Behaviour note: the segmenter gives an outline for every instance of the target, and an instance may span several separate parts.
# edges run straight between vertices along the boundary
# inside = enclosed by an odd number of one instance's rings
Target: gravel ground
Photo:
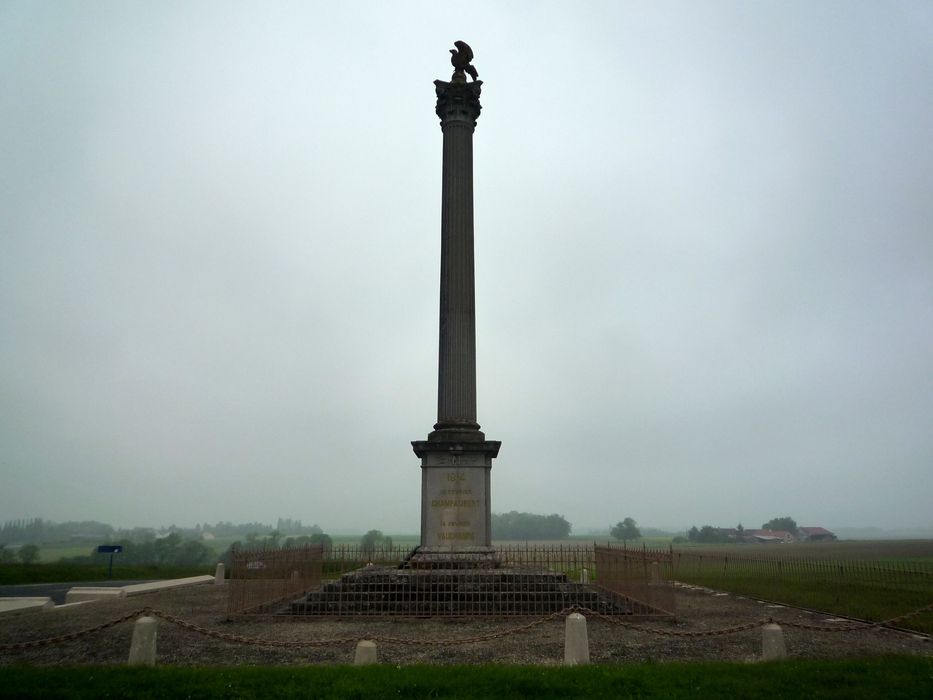
[[[321,640],[383,636],[425,641],[461,639],[514,629],[532,621],[527,618],[504,619],[404,620],[381,619],[340,621],[323,618],[279,621],[262,618],[225,620],[226,587],[203,586],[119,600],[96,602],[71,608],[3,617],[0,623],[0,645],[67,634],[111,620],[148,606],[210,629],[238,635],[279,640]],[[694,638],[668,636],[626,629],[595,619],[589,621],[591,660],[595,663],[689,660],[725,660],[749,662],[760,656],[761,633],[759,628],[735,634]],[[379,661],[397,665],[418,663],[447,664],[499,663],[556,665],[563,661],[563,621],[553,620],[526,631],[486,641],[446,646],[378,642]],[[159,664],[190,665],[237,665],[339,664],[352,662],[355,641],[310,648],[281,648],[232,643],[211,638],[166,622],[159,623],[158,658]],[[776,620],[831,626],[827,616],[691,587],[680,587],[677,594],[678,620],[647,623],[667,630],[686,631],[716,630],[772,617]],[[884,630],[862,630],[854,632],[817,632],[784,627],[788,656],[799,658],[823,658],[888,654],[933,655],[933,643],[928,638]],[[81,638],[37,649],[0,653],[0,665],[23,664],[38,665],[121,664],[126,662],[133,625],[127,622]]]

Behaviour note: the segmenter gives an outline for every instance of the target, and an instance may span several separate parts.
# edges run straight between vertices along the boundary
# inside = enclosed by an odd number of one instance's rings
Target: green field
[[[933,541],[896,541],[892,542],[845,542],[817,544],[745,546],[675,549],[672,576],[675,580],[771,601],[862,619],[879,621],[892,618],[933,603]],[[933,613],[924,613],[899,625],[933,634]]]
[[[78,546],[67,544],[44,544],[39,546],[39,558],[40,562],[47,563],[57,562],[62,559],[88,555],[96,551],[96,547],[88,545],[82,545]]]
[[[746,557],[774,557],[798,559],[813,559],[908,562],[933,563],[933,540],[847,540],[843,541],[781,544],[701,544],[683,543],[676,545],[675,550],[700,554],[720,554],[724,556],[740,555]],[[634,546],[641,546],[641,539]]]
[[[746,665],[719,663],[681,663],[620,666],[549,667],[507,666],[444,667],[428,666],[313,667],[161,668],[148,669],[119,667],[48,668],[0,668],[0,683],[5,697],[72,699],[108,697],[143,698],[361,698],[534,698],[538,699],[593,698],[713,698],[730,697],[746,699],[817,698],[910,700],[933,696],[933,659],[918,657],[891,657],[847,660],[815,660]]]

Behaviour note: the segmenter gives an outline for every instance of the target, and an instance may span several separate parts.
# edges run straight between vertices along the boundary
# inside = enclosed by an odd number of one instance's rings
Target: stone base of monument
[[[619,595],[571,581],[566,574],[554,571],[513,568],[397,568],[372,565],[344,574],[340,579],[326,583],[319,590],[310,592],[304,599],[292,603],[283,613],[297,615],[352,616],[408,616],[412,617],[546,615],[578,606],[609,615],[645,614],[633,602]]]
[[[460,547],[456,549],[441,547],[420,546],[402,563],[402,568],[421,569],[493,569],[500,568],[502,563],[495,549],[491,547],[476,546]]]

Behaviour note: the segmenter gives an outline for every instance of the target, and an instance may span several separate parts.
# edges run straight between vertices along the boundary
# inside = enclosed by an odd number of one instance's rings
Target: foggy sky
[[[483,85],[483,110],[474,136],[478,383],[478,418],[488,438],[503,442],[492,472],[492,509],[564,514],[579,529],[633,517],[643,526],[757,525],[773,516],[792,515],[800,525],[933,527],[933,6],[928,2],[827,2],[494,2],[484,3],[6,2],[0,5],[0,435],[0,518],[97,519],[128,526],[298,518],[325,528],[418,532],[421,470],[409,442],[425,438],[436,418],[441,141],[432,80],[450,78],[449,49],[456,38],[470,42]]]

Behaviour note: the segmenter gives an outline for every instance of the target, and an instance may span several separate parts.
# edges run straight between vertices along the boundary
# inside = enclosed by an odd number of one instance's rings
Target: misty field
[[[779,544],[719,544],[675,545],[678,551],[686,551],[750,557],[757,556],[776,556],[803,559],[861,560],[866,561],[933,562],[933,538],[922,540],[853,540],[822,542]],[[643,540],[639,540],[636,546],[641,546]]]
[[[893,618],[933,603],[933,540],[893,541],[840,542],[786,545],[737,546],[679,549],[672,551],[673,577],[679,581],[794,606],[824,611],[839,615],[875,621]],[[928,612],[901,622],[898,626],[933,633],[933,613]]]

